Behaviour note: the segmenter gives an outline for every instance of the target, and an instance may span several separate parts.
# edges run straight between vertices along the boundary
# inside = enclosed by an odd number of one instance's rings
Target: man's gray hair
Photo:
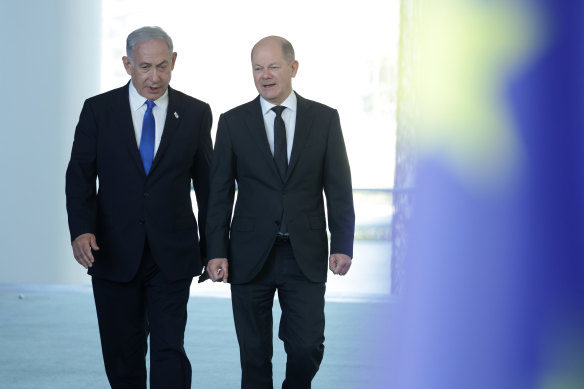
[[[126,54],[129,59],[131,65],[134,66],[134,49],[137,44],[144,41],[156,39],[163,39],[166,43],[169,49],[169,55],[172,56],[173,50],[173,45],[172,40],[168,34],[161,28],[156,26],[146,26],[138,29],[130,33],[127,38],[126,45]]]
[[[289,63],[293,62],[295,59],[295,54],[294,49],[291,43],[287,40],[283,38],[282,39],[282,50],[284,59]]]

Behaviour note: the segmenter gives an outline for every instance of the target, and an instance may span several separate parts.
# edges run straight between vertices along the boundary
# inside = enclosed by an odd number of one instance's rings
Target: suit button
[[[282,193],[281,191],[282,195],[284,195],[286,194],[286,189],[282,189]]]
[[[139,223],[143,225],[144,223],[145,225],[145,220],[143,219],[139,219]]]
[[[143,196],[145,197],[149,197],[150,195],[150,193],[148,192],[144,192]]]

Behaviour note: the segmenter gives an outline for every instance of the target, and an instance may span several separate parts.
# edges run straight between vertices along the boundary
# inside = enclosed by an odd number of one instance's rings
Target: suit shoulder
[[[114,99],[116,99],[125,92],[127,95],[127,85],[117,88],[98,94],[91,97],[87,98],[87,103],[102,103],[111,101]]]
[[[240,105],[229,110],[224,113],[223,112],[223,116],[228,117],[238,116],[246,114],[250,112],[255,112],[253,111],[257,109],[260,110],[261,108],[259,104],[259,99],[256,99],[249,102]]]
[[[322,103],[312,100],[304,98],[298,95],[297,94],[298,104],[302,104],[312,109],[314,109],[325,112],[332,113],[336,112],[337,110],[336,109]]]

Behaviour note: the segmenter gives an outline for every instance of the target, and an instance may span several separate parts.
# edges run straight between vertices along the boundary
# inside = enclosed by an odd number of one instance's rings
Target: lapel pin
[[[175,119],[176,117],[178,120],[179,116],[177,112],[176,112],[174,112]]]

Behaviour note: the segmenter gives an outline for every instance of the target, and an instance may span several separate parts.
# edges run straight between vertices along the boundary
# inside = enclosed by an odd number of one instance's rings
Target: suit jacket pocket
[[[254,230],[254,220],[253,218],[243,217],[235,217],[232,221],[231,226],[231,230],[238,231],[250,231]]]

